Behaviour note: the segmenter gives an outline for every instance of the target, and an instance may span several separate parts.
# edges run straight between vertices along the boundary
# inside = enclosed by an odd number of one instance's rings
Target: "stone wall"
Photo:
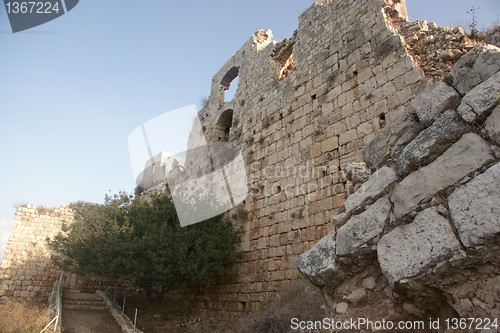
[[[476,47],[458,61],[444,81],[438,81],[413,99],[410,109],[381,131],[363,151],[366,164],[375,171],[360,188],[345,200],[345,212],[332,218],[337,230],[330,233],[297,260],[299,268],[306,277],[324,290],[328,308],[328,315],[339,320],[362,317],[373,320],[399,320],[421,319],[428,323],[428,318],[500,318],[500,213],[498,205],[500,198],[500,48],[490,45]],[[399,137],[399,142],[390,138]]]
[[[49,252],[46,246],[46,238],[52,238],[60,231],[63,222],[72,223],[74,216],[74,211],[68,206],[63,206],[50,209],[29,204],[18,207],[14,223],[11,230],[0,270],[0,296],[5,297],[22,298],[29,301],[42,302],[47,300],[54,283],[59,277],[61,271],[51,264]]]
[[[464,94],[483,81],[489,62],[476,65],[465,58],[463,65],[444,82],[438,80],[449,73],[454,61],[481,42],[471,40],[459,29],[441,28],[430,22],[408,22],[404,0],[336,0],[316,2],[299,17],[299,26],[293,36],[282,41],[273,41],[271,30],[258,30],[213,77],[210,96],[199,114],[202,129],[210,145],[223,141],[241,152],[245,161],[250,192],[243,202],[226,215],[245,231],[237,248],[245,254],[229,275],[220,279],[210,288],[190,286],[171,295],[190,302],[193,309],[202,309],[214,316],[228,316],[261,309],[265,300],[288,288],[294,280],[302,278],[295,260],[317,243],[331,248],[334,237],[349,216],[358,221],[370,221],[369,234],[375,233],[392,220],[384,219],[385,214],[394,215],[391,198],[386,195],[363,198],[353,192],[376,170],[380,178],[372,176],[367,182],[382,189],[382,195],[419,165],[431,162],[429,155],[413,157],[410,142],[433,123],[448,127],[455,134],[433,146],[442,152],[465,132],[477,132],[468,139],[486,135],[470,125],[463,125],[456,113],[445,112],[437,123],[435,107],[455,108],[461,98],[449,84],[455,85],[460,93]],[[62,219],[72,214],[62,208],[47,215],[36,213],[36,206],[20,207],[2,267],[3,280],[0,291],[1,295],[42,298],[58,274],[49,264],[41,239],[59,230]],[[343,293],[355,300],[372,291],[378,300],[392,302],[390,285],[373,252],[373,242],[366,246],[358,241],[343,244],[344,266],[352,267],[342,272],[345,284],[330,292],[330,309],[346,307],[331,293]],[[413,102],[425,109],[416,117],[412,111],[412,100],[434,81],[430,95],[440,93],[431,104],[421,96],[421,102]],[[188,151],[184,168],[186,178],[198,176],[200,170],[197,153]],[[459,113],[469,121],[476,116],[475,98],[465,102]],[[223,94],[239,76],[239,86],[233,99],[228,102]],[[396,162],[387,162],[403,151],[403,147],[410,147],[400,159],[397,174],[393,169]],[[485,123],[486,128],[497,128],[498,120]],[[30,252],[41,259],[30,266]],[[359,264],[347,254],[358,249],[354,258],[363,259]],[[373,202],[376,209],[364,209],[364,202]],[[489,115],[489,108],[478,119]],[[362,285],[364,291],[351,289]],[[192,141],[201,139],[193,134]],[[344,232],[356,233],[356,228]],[[31,236],[38,240],[31,244]]]
[[[469,39],[462,30],[453,30],[422,22],[408,23],[404,1],[367,0],[319,1],[300,15],[298,28],[292,37],[279,42],[273,41],[271,30],[260,30],[242,46],[213,77],[210,98],[199,114],[203,131],[209,143],[227,142],[241,151],[246,162],[249,194],[243,203],[227,214],[246,231],[238,248],[244,252],[244,259],[234,268],[233,275],[223,278],[213,287],[208,289],[188,288],[178,293],[180,299],[190,299],[192,307],[223,315],[260,309],[264,300],[289,287],[292,281],[301,278],[294,260],[337,226],[329,219],[342,211],[345,198],[366,178],[368,171],[363,163],[362,151],[386,125],[397,121],[410,107],[411,100],[431,83],[449,71],[456,55],[450,60],[443,55],[448,48],[464,53],[478,43]],[[186,162],[187,177],[201,174],[197,155],[188,151]],[[239,86],[233,99],[226,102],[224,94],[238,76]]]
[[[71,224],[74,220],[75,209],[79,204],[75,204],[52,208],[37,206],[28,204],[19,206],[16,215],[10,234],[0,270],[0,298],[20,298],[28,301],[39,302],[46,302],[55,282],[60,276],[61,270],[55,267],[50,260],[50,252],[46,245],[46,240],[51,239],[60,232],[63,224]],[[102,278],[65,273],[65,289],[77,289],[83,292],[93,292],[97,289],[113,292],[130,294],[135,290],[130,284],[121,282],[108,278]]]

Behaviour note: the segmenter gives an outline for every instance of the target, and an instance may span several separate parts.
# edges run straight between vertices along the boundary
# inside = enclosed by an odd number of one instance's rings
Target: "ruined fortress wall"
[[[249,193],[244,202],[229,212],[228,216],[245,231],[238,248],[245,254],[230,274],[209,288],[188,287],[172,295],[191,302],[192,309],[203,309],[214,315],[226,316],[260,309],[267,299],[288,288],[294,281],[302,278],[294,260],[337,227],[329,220],[343,211],[345,199],[365,180],[362,151],[376,136],[409,108],[410,101],[431,82],[447,74],[455,60],[475,45],[460,29],[439,28],[433,23],[407,21],[404,1],[388,0],[333,0],[314,4],[300,16],[298,29],[290,38],[279,42],[273,41],[271,30],[261,30],[254,34],[213,77],[210,97],[199,115],[204,134],[209,142],[225,142],[240,150],[246,163]],[[67,206],[46,211],[34,206],[19,207],[2,266],[0,295],[44,300],[59,272],[50,265],[44,239],[59,231],[63,220],[73,218]],[[193,176],[197,175],[198,157],[188,151],[185,167]],[[224,94],[236,77],[240,77],[238,89],[232,101],[226,101]],[[387,146],[394,145],[400,134],[390,132]],[[85,289],[85,283],[74,277],[75,283]],[[100,283],[93,278],[93,285]]]
[[[74,216],[74,212],[68,205],[49,209],[28,204],[19,206],[16,215],[9,237],[0,272],[0,296],[5,297],[21,298],[29,301],[42,302],[47,300],[54,283],[59,277],[61,271],[51,264],[50,257],[46,243],[46,238],[52,238],[60,231],[63,222],[72,223]]]
[[[361,151],[384,126],[405,110],[411,100],[427,83],[423,72],[408,53],[404,40],[391,25],[391,18],[386,13],[399,18],[405,13],[404,3],[393,4],[378,0],[342,0],[314,4],[300,16],[298,28],[293,37],[280,42],[274,42],[270,31],[260,30],[236,52],[213,78],[210,96],[206,105],[199,113],[205,136],[212,142],[229,142],[241,150],[246,162],[250,192],[243,204],[228,213],[235,223],[242,226],[245,232],[239,247],[244,253],[244,259],[235,267],[234,276],[223,278],[216,286],[203,290],[195,289],[180,291],[179,296],[183,299],[191,298],[193,307],[225,315],[237,312],[258,310],[269,296],[288,288],[293,281],[302,278],[294,263],[297,256],[303,253],[334,228],[329,218],[337,214],[347,194],[353,191],[353,180],[346,173],[352,165],[363,161]],[[236,76],[240,77],[238,89],[232,101],[225,101],[224,92]],[[188,153],[185,168],[195,171],[197,160]]]

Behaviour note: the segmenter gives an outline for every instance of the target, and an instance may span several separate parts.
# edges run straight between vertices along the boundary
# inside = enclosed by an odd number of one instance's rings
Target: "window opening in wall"
[[[239,68],[237,67],[232,67],[223,78],[221,82],[221,85],[223,89],[224,95],[224,101],[227,102],[231,101],[234,97],[238,88],[239,78]]]
[[[216,141],[225,142],[229,142],[233,121],[233,110],[229,109],[229,110],[224,111],[218,120],[215,126],[215,137]]]
[[[278,80],[284,80],[294,68],[293,48],[294,42],[288,39],[286,39],[281,42],[277,44],[274,51],[272,56],[277,63],[279,67],[279,73]]]
[[[380,115],[379,113],[379,123],[381,128],[383,128],[385,126],[386,122],[386,117],[385,113],[381,113]]]

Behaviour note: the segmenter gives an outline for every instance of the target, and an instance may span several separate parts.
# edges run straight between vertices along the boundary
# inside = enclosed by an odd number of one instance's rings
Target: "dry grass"
[[[304,320],[320,320],[326,316],[322,307],[324,303],[322,292],[307,281],[303,280],[296,282],[287,290],[278,295],[274,294],[273,299],[265,303],[262,310],[258,313],[248,313],[241,317],[226,321],[218,320],[203,312],[193,313],[187,304],[166,298],[162,300],[152,299],[152,303],[149,303],[146,297],[137,295],[128,297],[126,311],[129,318],[133,318],[136,308],[138,308],[138,328],[147,333],[161,333],[165,332],[194,333],[208,332],[215,333],[286,333],[291,332],[291,318],[297,318]]]
[[[8,300],[0,304],[0,332],[7,333],[14,333],[39,332],[46,326],[48,310],[46,306],[41,306],[31,305],[21,302],[12,300]]]

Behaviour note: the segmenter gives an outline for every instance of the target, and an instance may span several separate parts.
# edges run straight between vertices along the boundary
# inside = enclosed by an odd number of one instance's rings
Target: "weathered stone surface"
[[[476,177],[468,183],[456,189],[449,197],[449,206],[452,219],[456,227],[459,236],[464,246],[468,248],[483,244],[500,233],[500,163],[497,163],[482,174]]]
[[[352,293],[347,296],[347,298],[352,304],[356,304],[363,300],[367,295],[366,290],[363,288],[359,288],[355,290]]]
[[[486,34],[484,41],[489,44],[492,44],[498,47],[500,47],[500,25],[497,25],[497,26],[489,30]]]
[[[464,67],[459,69],[453,77],[453,85],[457,90],[460,94],[464,95],[476,86],[481,83],[481,79],[478,72],[468,67]]]
[[[446,110],[455,108],[460,103],[460,97],[456,90],[442,81],[437,81],[414,99],[411,103],[412,109],[417,115],[419,120],[424,123],[429,124],[439,115]]]
[[[494,161],[495,157],[490,147],[490,144],[474,133],[465,134],[465,135],[432,163],[412,173],[394,188],[391,199],[394,204],[394,212],[396,217],[400,217],[410,212],[419,205],[422,200],[430,197],[436,194],[440,191],[454,184],[471,172],[477,170],[487,163]]]
[[[484,46],[477,46],[457,61],[451,70],[450,75],[453,79],[453,85],[461,94],[465,94],[478,84],[485,81],[500,70],[500,50],[497,46],[490,45]]]
[[[488,134],[489,138],[495,142],[496,144],[500,145],[500,106],[497,106],[492,113],[488,118],[485,124],[485,128]]]
[[[496,46],[491,45],[487,45],[482,47],[481,53],[479,55],[472,68],[479,73],[480,77],[483,82],[487,80],[496,73],[500,70],[500,49]]]
[[[348,257],[353,255],[358,256],[361,254],[366,255],[376,250],[376,243],[382,235],[386,221],[388,220],[392,205],[387,195],[373,204],[364,212],[358,215],[352,216],[347,223],[338,230],[336,241],[336,252],[337,256]],[[349,261],[356,261],[356,258],[345,258]]]
[[[357,191],[347,198],[344,205],[347,211],[350,211],[359,206],[363,204],[367,199],[371,199],[375,200],[379,198],[384,192],[388,187],[398,180],[396,173],[394,170],[386,166],[384,166],[373,174],[370,177]]]
[[[457,110],[463,119],[469,122],[471,122],[475,120],[477,116],[481,116],[485,112],[489,110],[499,103],[499,99],[498,95],[500,92],[500,72],[497,73],[481,84],[477,86],[466,94],[462,100],[460,105]]]
[[[345,273],[339,269],[335,261],[336,235],[334,231],[322,238],[322,239],[308,251],[298,257],[296,261],[297,266],[301,273],[314,284],[319,287],[325,288],[325,290],[331,290],[342,283],[345,278]]]
[[[417,276],[430,271],[441,263],[450,259],[454,256],[460,254],[462,250],[459,242],[456,238],[454,234],[449,221],[438,213],[436,207],[432,207],[419,213],[411,224],[400,226],[383,236],[378,244],[377,249],[378,260],[382,271],[392,285],[402,279],[406,279]]]
[[[443,114],[429,127],[423,131],[398,154],[394,159],[399,168],[398,173],[405,175],[433,161],[436,157],[440,155],[455,142],[460,138],[467,128],[456,111],[448,110]]]
[[[388,158],[392,156],[398,152],[419,133],[422,127],[410,112],[404,112],[382,130],[363,150],[363,158],[366,164],[371,167],[379,167],[385,164]]]

